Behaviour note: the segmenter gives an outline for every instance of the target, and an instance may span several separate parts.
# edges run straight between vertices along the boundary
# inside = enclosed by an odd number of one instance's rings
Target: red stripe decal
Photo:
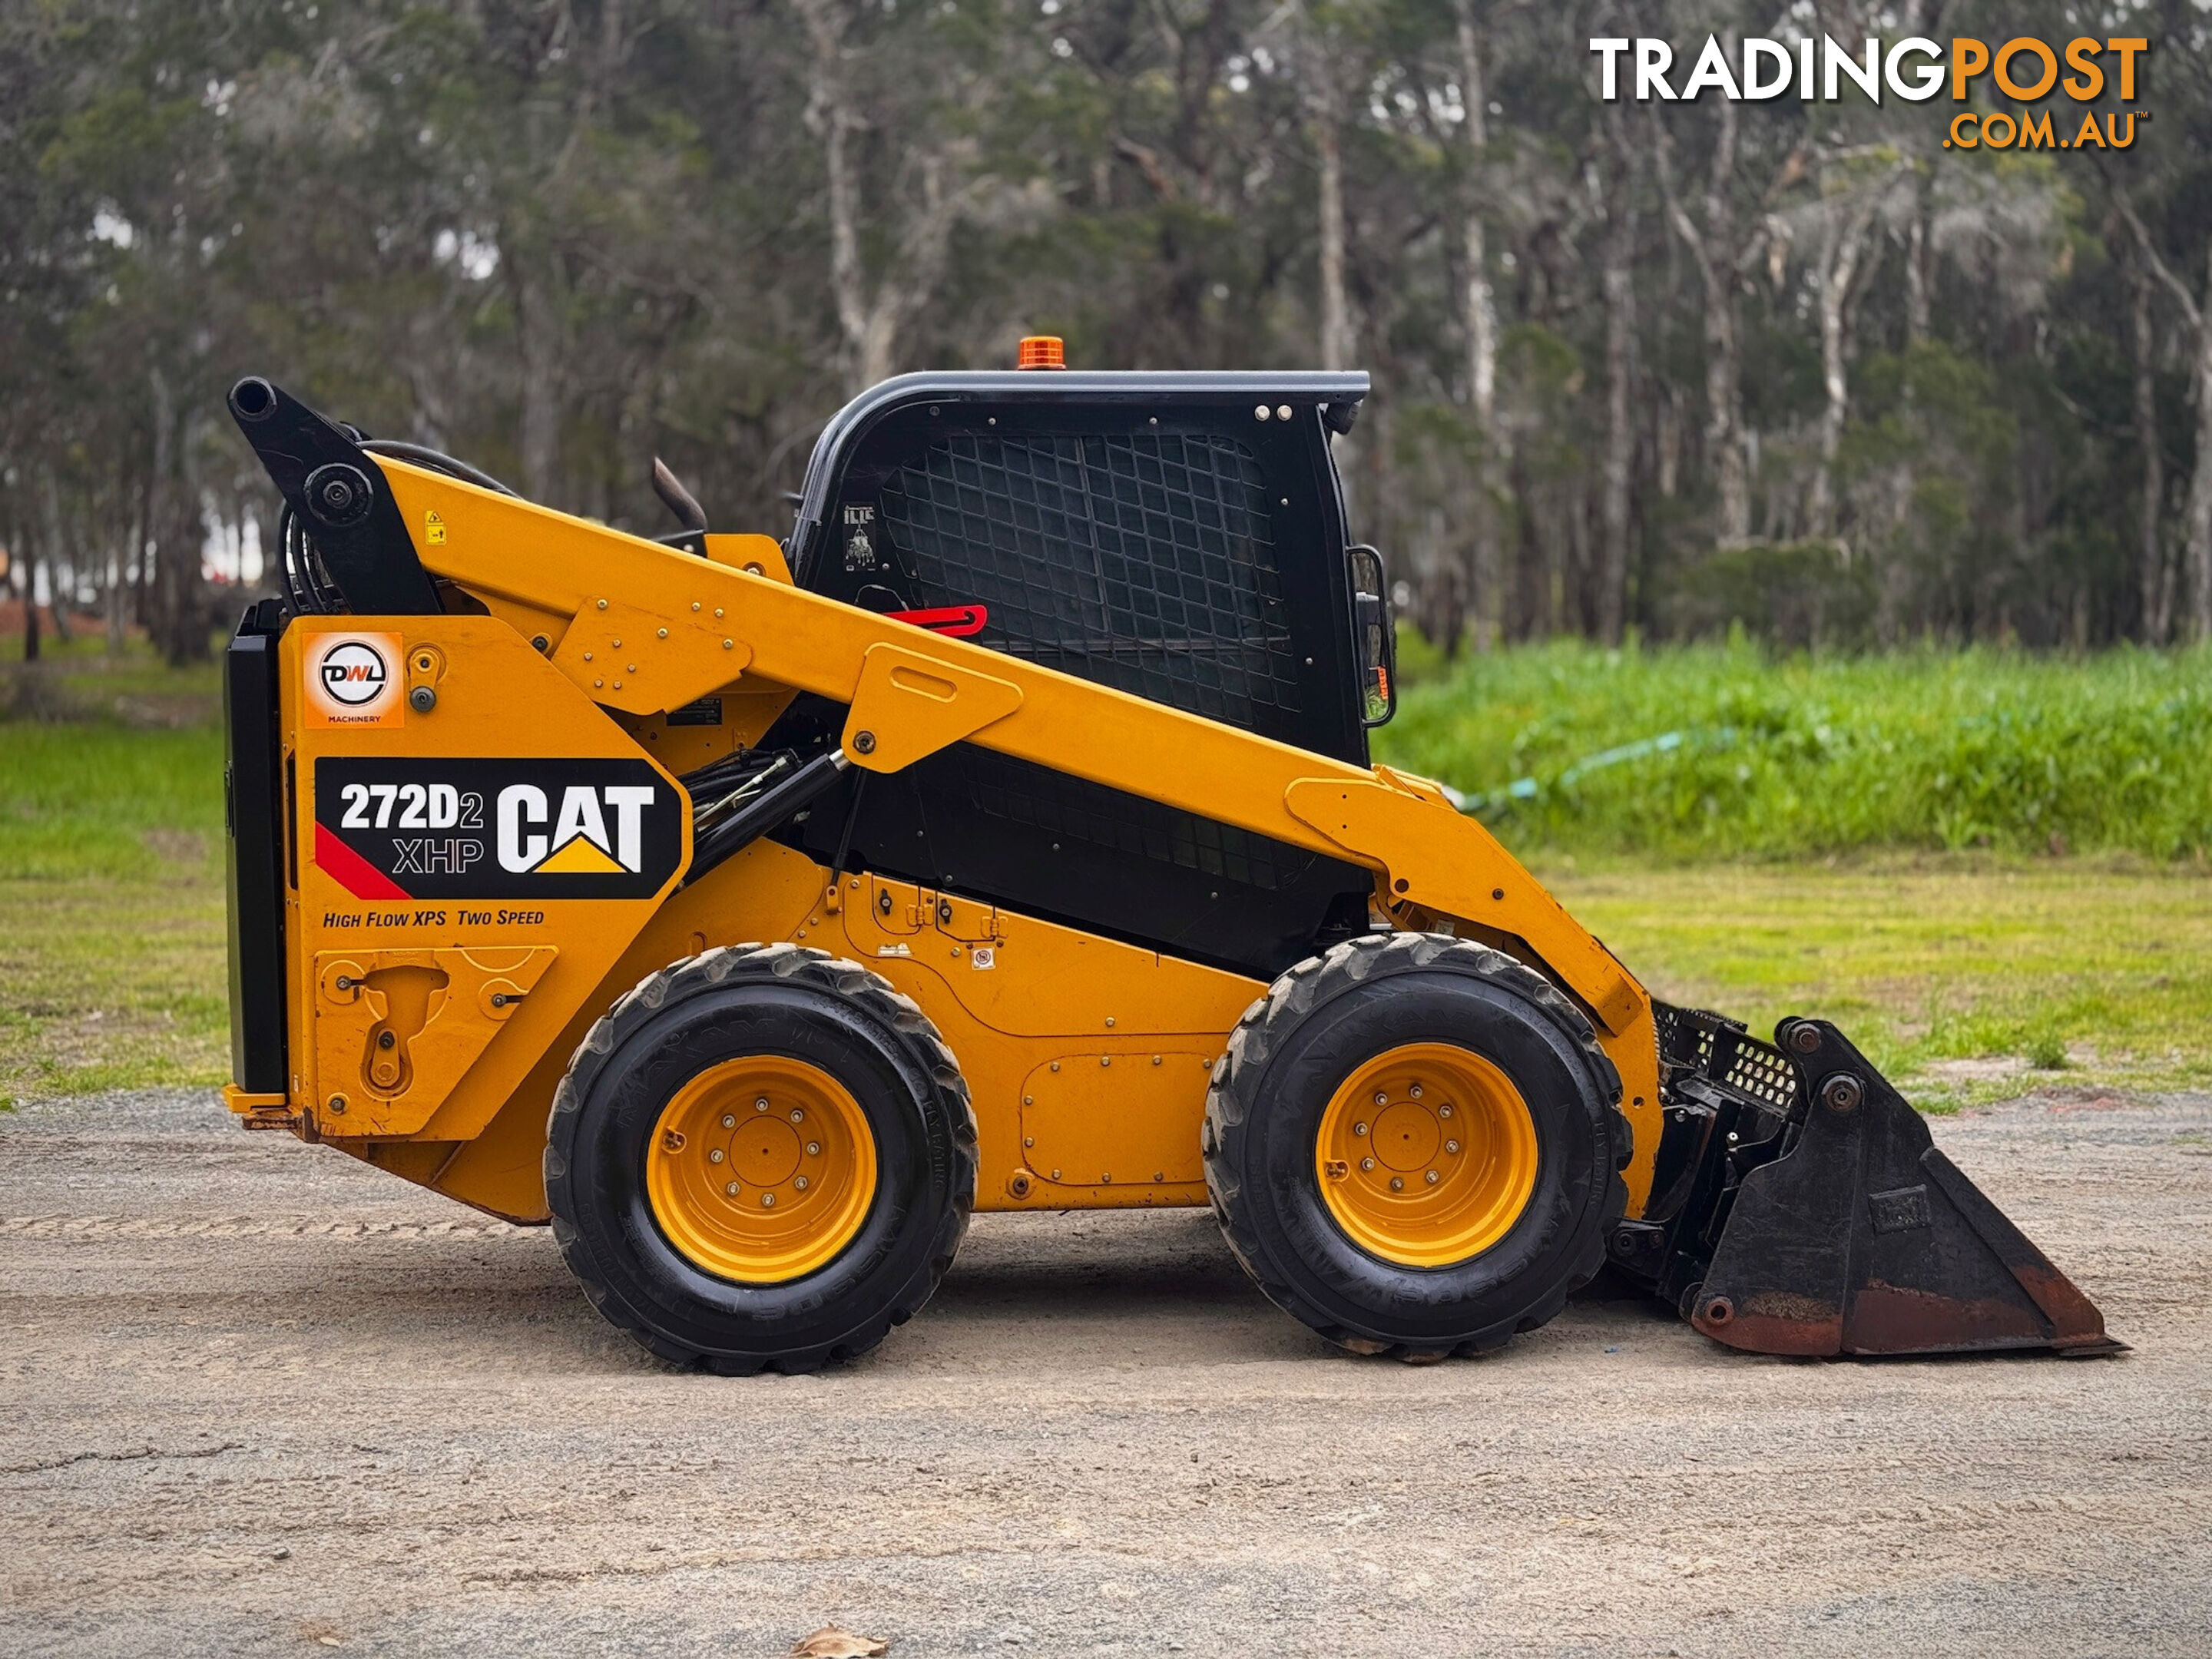
[[[413,897],[321,823],[317,822],[313,862],[358,898],[371,900],[407,900]]]
[[[979,604],[956,606],[914,610],[886,613],[890,619],[898,620],[952,637],[967,637],[979,633],[988,623],[988,607]]]

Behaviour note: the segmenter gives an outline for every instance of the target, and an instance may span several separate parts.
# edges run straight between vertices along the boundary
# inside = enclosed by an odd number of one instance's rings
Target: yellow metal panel
[[[408,711],[404,726],[307,730],[299,718],[310,648],[326,635],[359,631],[360,618],[301,617],[284,634],[280,656],[292,844],[288,998],[294,1108],[313,1111],[326,1136],[411,1133],[429,1139],[468,1140],[493,1118],[676,884],[673,876],[658,895],[624,899],[458,902],[362,898],[320,860],[314,806],[314,769],[323,760],[525,757],[650,759],[620,728],[506,624],[492,617],[447,616],[386,619],[371,626],[400,631],[410,664],[419,653],[434,652],[442,665],[431,712]],[[315,974],[324,953],[537,951],[558,951],[542,977],[486,1040],[482,1053],[434,1102],[413,1089],[404,1109],[393,1102],[362,1118],[351,1105],[363,1093],[358,1054],[325,1055],[316,1027],[324,994]],[[348,1113],[330,1114],[330,1096],[349,1095]],[[690,855],[688,813],[682,823],[683,859]]]
[[[553,663],[602,706],[641,715],[678,708],[737,678],[751,658],[750,647],[727,633],[715,619],[687,611],[667,617],[609,598],[579,610],[553,655]]]
[[[1169,1047],[1156,1050],[1121,1048],[1059,1054],[1031,1070],[1023,1082],[1022,1121],[1025,1163],[1040,1180],[1065,1188],[1204,1184],[1200,1129],[1210,1079],[1211,1055]]]
[[[290,1101],[288,1094],[248,1091],[234,1082],[222,1085],[221,1094],[226,1110],[244,1117],[268,1116],[289,1121]]]
[[[916,1000],[945,1037],[969,1085],[980,1133],[979,1209],[1200,1205],[1208,1200],[1196,1159],[1209,1072],[1238,1018],[1265,990],[1263,983],[969,900],[882,878],[847,878],[839,911],[814,910],[797,939],[861,960]],[[1080,1160],[1054,1162],[1023,1125],[1029,1078],[1079,1054],[1092,1073],[1080,1092],[1061,1091],[1060,1124],[1082,1135]]]
[[[929,1007],[948,997],[981,1024],[1010,1035],[1051,1038],[1115,1033],[1141,1043],[1158,1035],[1225,1034],[1266,989],[1263,982],[910,884],[877,878],[864,888],[848,877],[847,905],[837,921],[850,955],[893,978],[913,970],[934,977]],[[859,902],[872,890],[875,904]]]
[[[1524,939],[1542,962],[1583,1000],[1605,1030],[1618,1031],[1633,1023],[1649,1001],[1626,972],[1480,823],[1378,779],[1305,778],[1291,781],[1285,793],[1290,811],[1357,860],[1387,869],[1393,896],[1448,915],[1461,917]]]
[[[559,952],[552,944],[533,945],[325,951],[317,954],[314,1012],[317,1073],[328,1135],[408,1135],[420,1130],[520,1007]]]
[[[984,949],[1007,966],[975,966],[975,944],[913,918],[935,915],[938,896],[908,885],[847,878],[837,911],[826,908],[828,872],[793,851],[760,842],[672,898],[588,998],[491,1123],[435,1175],[438,1190],[513,1219],[539,1220],[545,1215],[540,1164],[552,1091],[592,1018],[649,972],[710,946],[785,938],[863,962],[917,1000],[951,1046],[970,1089],[980,1134],[979,1209],[1200,1206],[1207,1200],[1196,1155],[1209,1071],[1236,1021],[1265,988],[1257,982],[962,899],[955,902],[955,928],[989,914],[999,930]],[[1103,1082],[1064,1094],[1060,1123],[1082,1139],[1082,1164],[1023,1145],[1024,1080],[1057,1058],[1079,1054]],[[908,932],[888,927],[872,901],[879,885],[896,890],[894,921],[908,921]]]
[[[981,672],[970,664],[947,660],[890,643],[878,643],[866,650],[860,678],[853,695],[842,741],[845,751],[860,767],[882,773],[895,772],[964,738],[1012,713],[1022,702],[1023,691],[1003,678]]]

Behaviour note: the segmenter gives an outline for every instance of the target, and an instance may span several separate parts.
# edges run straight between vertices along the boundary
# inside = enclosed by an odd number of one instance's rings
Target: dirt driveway
[[[2045,1099],[1936,1123],[1937,1139],[2098,1299],[2133,1353],[2120,1359],[1809,1364],[1734,1357],[1639,1303],[1594,1295],[1495,1358],[1419,1370],[1329,1351],[1249,1290],[1204,1213],[982,1219],[939,1300],[865,1363],[812,1378],[726,1381],[669,1371],[603,1326],[568,1280],[548,1235],[498,1225],[320,1149],[235,1131],[205,1094],[170,1091],[33,1106],[0,1120],[0,1647],[9,1654],[568,1653],[773,1656],[829,1618],[893,1640],[892,1657],[953,1653],[1273,1654],[2159,1653],[2212,1650],[2212,1100]]]

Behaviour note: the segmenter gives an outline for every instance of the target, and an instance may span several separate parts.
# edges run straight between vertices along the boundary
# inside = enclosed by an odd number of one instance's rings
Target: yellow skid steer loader
[[[860,396],[821,434],[790,535],[722,534],[657,463],[656,483],[683,528],[655,541],[534,506],[460,461],[331,422],[261,378],[236,384],[229,409],[281,493],[284,596],[252,607],[227,651],[233,1111],[555,1236],[592,1303],[658,1355],[728,1373],[805,1370],[868,1350],[921,1308],[951,1263],[972,1212],[1212,1205],[1235,1254],[1275,1304],[1345,1347],[1418,1359],[1490,1349],[1545,1322],[1607,1261],[1726,1345],[1801,1356],[2023,1348],[2112,1352],[2098,1312],[1933,1145],[1919,1118],[1832,1025],[1792,1018],[1768,1045],[1725,1018],[1662,1005],[1437,784],[1369,762],[1367,734],[1395,706],[1388,589],[1378,555],[1352,542],[1331,449],[1368,390],[1364,374],[1055,372],[904,375]]]

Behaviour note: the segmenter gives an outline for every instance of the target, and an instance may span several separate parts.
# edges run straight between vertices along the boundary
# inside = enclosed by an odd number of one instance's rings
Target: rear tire
[[[1229,1245],[1268,1298],[1325,1337],[1353,1351],[1419,1360],[1491,1349],[1548,1321],[1603,1262],[1606,1236],[1625,1209],[1631,1129],[1618,1109],[1620,1079],[1581,1011],[1534,971],[1498,951],[1440,934],[1400,934],[1356,939],[1291,969],[1244,1016],[1215,1068],[1202,1140],[1209,1191]],[[1477,1138],[1460,1126],[1493,1123]]]
[[[924,1305],[951,1265],[973,1209],[977,1139],[966,1088],[951,1053],[917,1005],[860,965],[787,943],[715,949],[648,976],[592,1027],[555,1095],[544,1166],[556,1238],[586,1295],[605,1316],[662,1358],[732,1374],[805,1371],[866,1352]]]

